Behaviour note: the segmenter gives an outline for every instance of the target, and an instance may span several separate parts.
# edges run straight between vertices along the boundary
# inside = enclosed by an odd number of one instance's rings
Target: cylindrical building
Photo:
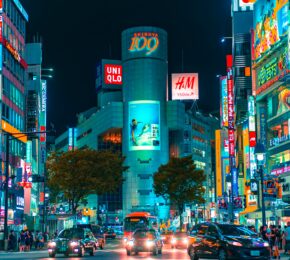
[[[153,175],[161,164],[167,163],[169,155],[168,135],[168,131],[166,115],[166,98],[167,76],[168,65],[167,62],[167,34],[164,30],[153,27],[135,27],[123,31],[122,36],[122,49],[123,83],[124,118],[123,131],[123,154],[126,158],[126,164],[131,168],[124,174],[125,180],[123,186],[123,210],[125,215],[133,211],[148,211],[159,216],[162,220],[167,217],[166,207],[160,205],[162,198],[156,198],[153,189]]]

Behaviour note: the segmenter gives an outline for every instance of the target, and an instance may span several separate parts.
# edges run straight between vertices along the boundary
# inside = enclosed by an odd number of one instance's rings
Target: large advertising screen
[[[129,107],[129,151],[142,150],[160,150],[160,101],[132,101],[128,103]]]
[[[183,73],[181,74],[172,74],[172,100],[195,100],[199,99],[198,75],[197,73]]]
[[[254,10],[254,27],[255,32],[254,47],[255,49],[254,58],[257,59],[261,57],[272,47],[278,42],[280,41],[282,37],[288,33],[288,0],[259,0],[255,3]]]

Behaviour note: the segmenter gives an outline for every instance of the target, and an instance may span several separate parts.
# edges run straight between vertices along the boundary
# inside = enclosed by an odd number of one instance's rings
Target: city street
[[[127,256],[124,248],[116,241],[109,241],[104,250],[99,250],[94,257],[86,255],[82,258],[76,257],[65,257],[61,255],[57,255],[56,258],[49,258],[47,251],[41,250],[43,251],[22,252],[8,253],[0,252],[0,259],[8,259],[12,260],[17,259],[72,259],[95,259],[93,258],[110,260],[117,259],[169,259],[173,260],[186,259],[190,259],[185,249],[171,249],[166,246],[163,250],[162,256],[153,256],[148,253],[139,253],[136,257],[135,255],[131,256]]]
[[[171,260],[190,259],[185,249],[172,249],[165,245],[162,254],[158,256],[154,256],[148,253],[139,253],[136,257],[135,255],[131,256],[127,256],[124,248],[116,241],[109,241],[104,250],[99,250],[94,257],[86,255],[82,258],[74,256],[69,257],[65,257],[61,255],[57,255],[56,258],[49,258],[46,250],[38,251],[24,252],[16,252],[12,253],[0,252],[0,259],[7,259],[11,260],[18,259],[25,259],[29,260],[36,259],[44,259],[48,260],[57,259],[100,259],[104,260],[125,259],[166,259]],[[281,259],[284,260],[289,259],[289,257],[281,256]],[[207,260],[205,259],[199,259],[202,260]]]

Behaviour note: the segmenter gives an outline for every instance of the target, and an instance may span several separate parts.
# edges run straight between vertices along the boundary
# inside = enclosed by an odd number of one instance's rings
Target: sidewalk
[[[19,252],[21,251],[4,251],[0,250],[0,255],[11,254],[19,254],[28,253],[26,254],[35,253],[44,253],[48,251],[44,249],[40,250],[39,250],[23,251]]]

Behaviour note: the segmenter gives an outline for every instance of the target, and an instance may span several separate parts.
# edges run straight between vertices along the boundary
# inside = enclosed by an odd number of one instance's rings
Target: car
[[[77,227],[79,228],[71,228],[62,230],[56,238],[49,242],[47,247],[48,249],[49,257],[55,257],[56,254],[63,254],[66,256],[72,255],[77,255],[80,257],[84,256],[85,253],[89,253],[92,257],[96,251],[99,246],[98,241],[93,235],[90,229],[88,229]]]
[[[191,237],[195,237],[194,242],[188,246],[188,252],[190,259],[195,260],[202,258],[216,258],[220,260],[231,259],[237,259],[266,260],[270,259],[270,248],[269,243],[258,237],[258,235],[245,227],[240,225],[214,223],[202,223],[197,225],[191,230],[190,235]]]
[[[169,244],[171,243],[172,235],[173,237],[173,232],[171,231],[163,231],[161,234],[161,238],[164,244]]]
[[[94,224],[77,224],[77,227],[83,228],[87,228],[91,230],[94,236],[94,237],[98,239],[99,247],[100,249],[104,249],[106,242],[105,237],[105,233],[102,227],[98,225]]]
[[[171,243],[171,248],[182,248],[187,249],[188,245],[188,237],[187,233],[181,232],[177,232],[175,233],[171,236],[170,245]]]
[[[104,232],[104,234],[105,238],[109,238],[114,239],[116,238],[116,234],[114,230],[111,228],[107,230]]]
[[[126,247],[127,255],[130,255],[129,256],[133,253],[137,254],[136,255],[140,252],[151,252],[154,254],[152,255],[162,254],[162,250],[163,244],[159,233],[153,229],[137,229],[133,234],[131,239],[127,241],[125,247]]]

